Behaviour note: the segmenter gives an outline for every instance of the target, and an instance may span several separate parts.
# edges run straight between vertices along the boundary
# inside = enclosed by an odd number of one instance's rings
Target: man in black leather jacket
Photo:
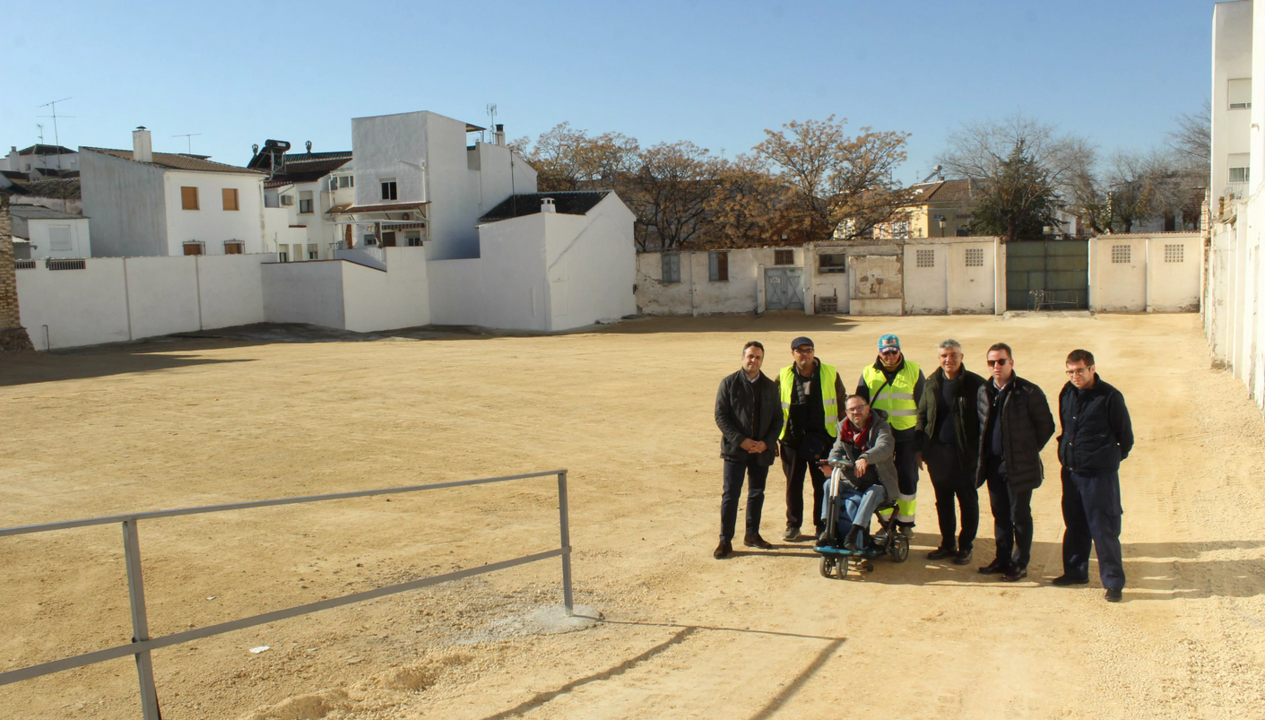
[[[760,371],[764,355],[763,344],[752,340],[743,347],[742,368],[723,380],[718,390],[714,410],[715,420],[722,433],[721,456],[724,460],[720,542],[714,553],[714,558],[721,559],[731,554],[739,498],[745,477],[748,481],[748,491],[744,545],[767,550],[773,547],[760,536],[759,532],[767,475],[775,456],[775,451],[782,426],[782,412],[777,384]]]
[[[1013,353],[1006,343],[998,343],[989,348],[987,361],[992,378],[978,392],[978,412],[980,420],[980,460],[976,477],[977,487],[987,483],[994,522],[997,555],[993,562],[979,569],[980,574],[1001,574],[1005,581],[1014,582],[1026,577],[1034,531],[1031,510],[1032,493],[1042,482],[1044,473],[1039,453],[1053,435],[1055,427],[1046,397],[1039,387],[1015,374]]]
[[[1130,453],[1134,440],[1129,413],[1122,394],[1096,374],[1093,353],[1078,349],[1071,352],[1065,362],[1069,381],[1060,392],[1059,403],[1062,432],[1058,439],[1063,488],[1062,507],[1066,528],[1063,540],[1064,574],[1053,581],[1054,585],[1067,586],[1088,583],[1089,552],[1092,544],[1097,553],[1101,581],[1106,590],[1106,600],[1114,602],[1120,601],[1125,581],[1120,540],[1122,508],[1118,470],[1121,462]]]

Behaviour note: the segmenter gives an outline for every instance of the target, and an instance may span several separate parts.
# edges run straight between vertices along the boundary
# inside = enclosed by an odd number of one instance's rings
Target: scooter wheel
[[[834,558],[827,556],[823,556],[820,561],[820,574],[826,578],[831,578],[834,576],[835,568],[839,563]]]
[[[897,535],[893,541],[890,550],[893,560],[898,563],[902,563],[906,561],[909,555],[910,550],[908,537],[901,535]]]

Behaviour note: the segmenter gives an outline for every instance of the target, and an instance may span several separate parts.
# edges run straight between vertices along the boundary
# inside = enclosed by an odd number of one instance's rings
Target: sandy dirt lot
[[[236,718],[261,720],[405,718],[974,718],[985,717],[1212,718],[1265,717],[1265,425],[1239,382],[1209,367],[1198,316],[830,318],[773,316],[632,321],[598,333],[545,337],[454,336],[306,343],[189,339],[63,355],[0,358],[0,527],[127,512],[471,478],[565,467],[570,471],[576,599],[602,620],[559,633],[560,564],[553,560],[160,650],[153,657],[164,718]],[[841,581],[821,578],[808,542],[712,560],[719,524],[720,464],[711,404],[720,378],[736,369],[742,342],[760,338],[770,349],[766,372],[789,363],[789,339],[804,332],[852,384],[884,332],[898,332],[910,358],[930,366],[937,341],[952,335],[965,345],[968,367],[979,372],[986,347],[999,339],[1015,346],[1018,373],[1040,384],[1053,401],[1064,380],[1062,358],[1075,346],[1094,350],[1102,376],[1122,389],[1132,410],[1138,443],[1123,469],[1126,602],[1107,605],[1098,584],[1065,590],[1048,584],[1061,571],[1059,489],[1053,442],[1044,452],[1048,481],[1034,496],[1036,535],[1029,579],[1012,585],[924,557],[938,542],[930,483],[923,475],[915,549],[906,564],[878,561],[874,573]],[[151,632],[159,635],[556,547],[556,487],[547,479],[409,495],[151,521],[141,524]],[[107,526],[0,540],[0,671],[127,642],[130,632],[120,529]],[[0,688],[2,718],[139,718],[134,663],[128,658]],[[782,526],[784,480],[772,472],[763,533],[774,540]],[[993,557],[991,518],[985,501],[976,565]]]

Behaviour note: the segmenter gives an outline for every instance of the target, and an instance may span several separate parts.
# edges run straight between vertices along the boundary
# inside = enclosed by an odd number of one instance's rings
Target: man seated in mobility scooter
[[[839,426],[838,437],[826,462],[837,469],[831,476],[821,512],[826,529],[816,543],[818,547],[830,547],[859,552],[866,550],[871,517],[877,507],[898,496],[898,477],[894,462],[895,441],[888,421],[882,411],[874,411],[863,397],[854,394],[845,401],[846,418]]]

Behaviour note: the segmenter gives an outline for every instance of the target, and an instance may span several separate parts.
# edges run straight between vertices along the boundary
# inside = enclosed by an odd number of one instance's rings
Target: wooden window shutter
[[[239,210],[238,201],[238,191],[234,188],[223,188],[222,192],[223,210],[228,211],[235,211]]]
[[[187,210],[199,210],[198,199],[198,189],[195,187],[181,186],[182,209]]]

